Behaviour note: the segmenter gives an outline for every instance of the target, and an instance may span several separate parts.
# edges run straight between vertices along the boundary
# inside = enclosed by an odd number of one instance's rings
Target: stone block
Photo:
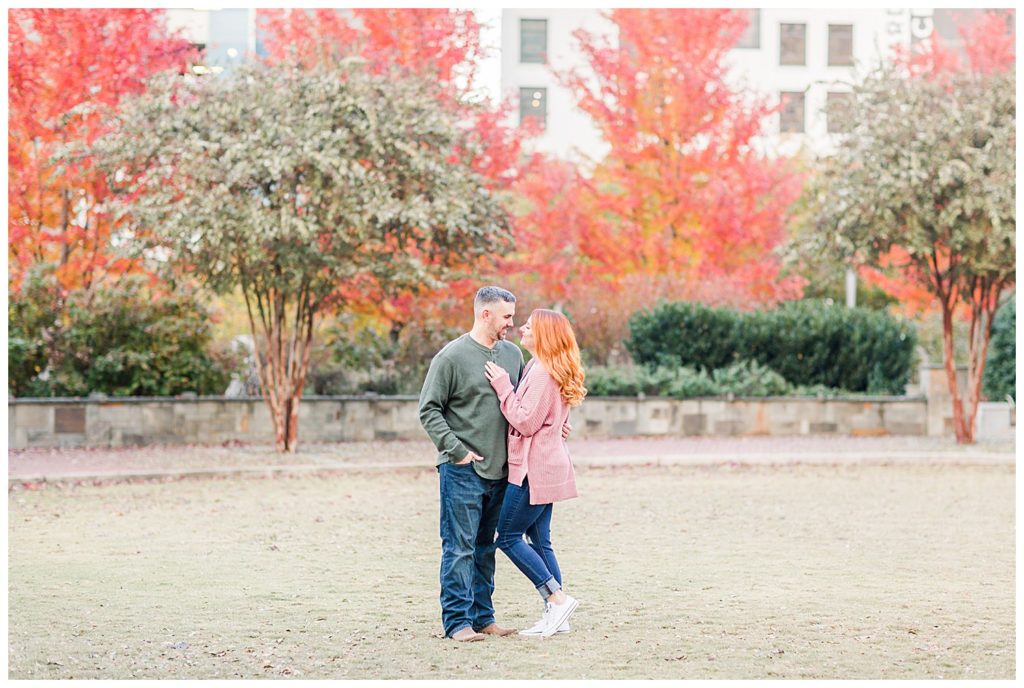
[[[614,437],[631,436],[637,434],[637,425],[635,420],[619,420],[612,423],[610,435]]]
[[[9,406],[9,422],[22,428],[41,429],[49,429],[54,408],[46,405],[27,404],[23,405],[19,404]]]
[[[808,428],[809,432],[812,434],[831,434],[836,433],[838,429],[838,425],[833,422],[810,422]]]
[[[717,435],[737,435],[742,433],[744,429],[744,423],[740,420],[716,420],[714,423],[714,433]]]
[[[86,427],[86,411],[84,406],[59,406],[54,409],[54,432],[57,434],[84,434]]]
[[[660,401],[649,401],[638,403],[637,424],[637,433],[644,435],[663,435],[668,433],[672,415],[672,402]]]
[[[880,427],[855,427],[850,429],[849,434],[854,437],[875,437],[886,436],[890,434],[888,429]]]
[[[143,406],[139,409],[141,418],[141,427],[147,434],[172,436],[181,430],[182,426],[171,405],[162,404],[158,405]]]
[[[43,430],[25,429],[25,447],[42,447],[59,446],[56,436],[48,430]]]
[[[894,435],[921,436],[926,435],[926,425],[922,422],[918,423],[910,422],[892,422],[887,424],[888,432]]]
[[[800,421],[796,420],[784,420],[770,422],[768,434],[775,436],[797,435],[801,433]]]
[[[705,433],[707,426],[707,415],[702,413],[690,413],[682,415],[683,423],[683,432],[687,435],[700,435]]]

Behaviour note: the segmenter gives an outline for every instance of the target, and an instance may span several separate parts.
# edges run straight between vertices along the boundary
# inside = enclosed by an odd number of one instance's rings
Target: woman
[[[579,349],[569,322],[561,313],[538,308],[520,329],[522,345],[532,356],[517,390],[513,388],[506,370],[491,362],[485,363],[485,374],[499,397],[501,410],[509,424],[508,451],[508,484],[499,518],[497,545],[533,583],[545,601],[545,613],[539,622],[520,634],[548,637],[557,632],[568,631],[568,618],[579,604],[562,590],[560,570],[550,541],[550,524],[554,502],[578,497],[573,467],[561,431],[571,407],[581,403],[586,393]],[[529,545],[523,539],[524,533],[531,540]]]

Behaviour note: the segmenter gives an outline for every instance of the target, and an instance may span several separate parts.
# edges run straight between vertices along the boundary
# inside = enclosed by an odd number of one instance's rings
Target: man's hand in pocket
[[[471,451],[469,451],[466,456],[463,460],[455,463],[455,465],[465,465],[470,463],[474,461],[484,461],[483,457],[480,456]]]

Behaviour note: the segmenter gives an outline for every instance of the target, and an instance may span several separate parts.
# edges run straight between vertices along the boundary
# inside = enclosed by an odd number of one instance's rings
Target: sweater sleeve
[[[559,392],[557,385],[550,376],[543,374],[524,386],[525,380],[520,384],[521,395],[514,390],[507,376],[501,376],[491,382],[499,398],[501,411],[511,426],[524,436],[531,436],[541,429],[548,414],[556,400],[556,396]]]
[[[419,408],[419,416],[422,424],[428,435],[440,452],[446,454],[454,461],[462,461],[469,451],[451,429],[442,413],[447,404],[452,386],[453,366],[446,357],[436,356],[432,361],[420,393]]]

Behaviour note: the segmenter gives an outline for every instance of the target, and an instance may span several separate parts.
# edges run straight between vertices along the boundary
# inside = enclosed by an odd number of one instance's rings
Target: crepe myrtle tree
[[[92,148],[121,201],[118,211],[131,216],[137,246],[150,251],[160,246],[173,262],[218,293],[241,288],[258,353],[260,388],[272,416],[278,452],[296,451],[299,404],[308,369],[315,322],[327,309],[340,309],[366,285],[406,288],[438,287],[450,264],[503,249],[511,237],[502,204],[468,163],[475,151],[466,131],[442,105],[431,83],[406,77],[370,74],[355,62],[329,69],[307,69],[288,63],[244,66],[224,77],[158,77],[144,95],[124,103],[109,134],[99,139]]]
[[[852,103],[841,116],[846,132],[833,155],[820,161],[820,173],[814,186],[817,231],[812,234],[818,250],[835,252],[855,263],[893,272],[907,283],[926,288],[942,310],[944,362],[952,398],[954,432],[959,443],[974,442],[976,417],[994,314],[1015,280],[1015,69],[986,72],[956,72],[932,78],[909,74],[894,65],[871,73],[853,88]],[[969,321],[967,390],[959,389],[954,364],[954,319]]]

